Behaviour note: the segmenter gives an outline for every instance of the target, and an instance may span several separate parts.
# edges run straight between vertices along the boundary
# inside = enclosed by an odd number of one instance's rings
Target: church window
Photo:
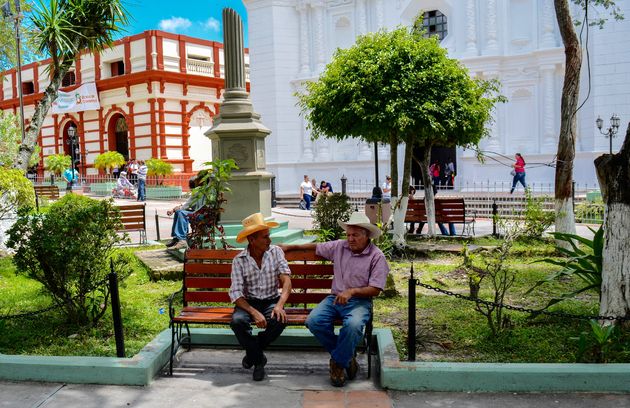
[[[426,31],[426,37],[434,36],[438,36],[440,41],[444,39],[448,35],[447,24],[447,17],[438,10],[433,10],[424,13],[422,26]]]

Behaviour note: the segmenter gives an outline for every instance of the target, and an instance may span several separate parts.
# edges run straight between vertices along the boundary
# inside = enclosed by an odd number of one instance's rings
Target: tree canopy
[[[40,0],[32,13],[31,21],[37,31],[36,42],[38,53],[45,55],[49,55],[52,61],[49,67],[52,73],[51,81],[46,89],[42,98],[36,105],[25,139],[15,160],[13,166],[24,171],[35,146],[37,138],[43,122],[53,102],[57,97],[57,92],[61,84],[62,79],[72,65],[79,53],[86,50],[99,52],[112,44],[114,34],[119,31],[127,23],[127,15],[121,0],[49,0],[48,4],[44,4],[44,0]]]
[[[412,151],[415,144],[425,149],[427,166],[431,145],[454,146],[476,145],[487,132],[485,125],[491,118],[491,111],[496,102],[503,100],[497,93],[497,82],[471,78],[467,70],[459,61],[449,58],[435,37],[427,38],[423,32],[408,27],[401,27],[390,32],[382,31],[361,36],[351,48],[338,50],[318,80],[305,85],[305,92],[297,94],[298,102],[307,120],[314,138],[325,137],[339,140],[354,137],[370,142],[376,141],[389,143],[394,154],[398,144],[406,143],[402,190],[404,198],[409,183]],[[394,195],[397,189],[397,160],[392,153],[391,163]],[[423,185],[431,185],[428,175]],[[427,199],[432,209],[432,193]]]

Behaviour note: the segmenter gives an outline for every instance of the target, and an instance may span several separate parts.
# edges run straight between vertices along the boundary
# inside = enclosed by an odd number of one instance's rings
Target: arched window
[[[441,42],[448,34],[447,23],[447,17],[443,13],[438,10],[433,10],[424,13],[422,26],[426,31],[426,36],[428,37],[437,35]]]

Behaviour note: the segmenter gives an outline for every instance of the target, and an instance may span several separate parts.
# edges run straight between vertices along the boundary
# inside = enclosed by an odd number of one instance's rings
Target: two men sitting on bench
[[[316,254],[333,262],[334,273],[331,294],[314,309],[306,320],[306,325],[322,345],[330,354],[329,371],[331,382],[334,386],[344,386],[346,379],[355,379],[359,367],[355,357],[355,351],[363,336],[363,331],[372,313],[372,299],[384,289],[389,268],[384,255],[371,241],[382,233],[363,213],[354,212],[347,223],[337,221],[346,232],[347,239],[315,244],[271,246],[268,230],[277,223],[265,223],[261,214],[255,214],[243,220],[244,228],[236,239],[240,242],[248,239],[248,247],[234,259],[232,273],[232,287],[229,294],[236,306],[231,325],[240,343],[247,351],[242,365],[247,368],[255,365],[254,380],[261,380],[264,376],[264,348],[280,335],[287,323],[283,308],[291,289],[288,265],[281,251],[302,250],[315,250]],[[253,340],[250,325],[252,320],[260,327],[267,327],[263,335]],[[260,307],[265,313],[252,306],[259,298],[268,300]],[[334,331],[334,320],[341,320],[343,324],[337,336]],[[282,294],[277,298],[278,278],[282,286]],[[264,292],[257,292],[261,286],[266,288]],[[262,313],[267,321],[262,321]]]

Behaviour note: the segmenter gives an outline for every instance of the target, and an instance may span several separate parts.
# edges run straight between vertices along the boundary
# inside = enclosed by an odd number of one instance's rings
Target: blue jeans
[[[146,199],[146,180],[138,178],[138,201],[145,201]]]
[[[249,313],[243,309],[235,307],[230,325],[240,344],[246,351],[247,360],[254,364],[259,364],[263,358],[263,351],[275,340],[280,336],[287,324],[270,317],[278,298],[265,300],[247,299],[247,303],[265,316],[267,323],[265,330],[258,332],[257,336],[252,335],[252,325],[253,319]]]
[[[176,238],[180,240],[185,240],[188,233],[189,222],[188,215],[192,213],[192,211],[182,210],[177,210],[174,214],[173,224],[172,226],[171,237]]]
[[[524,188],[525,189],[527,189],[527,185],[525,179],[525,172],[520,173],[516,172],[513,178],[513,183],[511,189],[511,194],[513,192],[518,182],[520,182]]]
[[[311,200],[311,195],[309,194],[303,194],[303,198],[305,202],[305,204],[306,210],[310,210]]]
[[[307,327],[330,354],[333,360],[342,367],[347,368],[354,355],[356,348],[363,336],[363,330],[372,312],[372,299],[351,297],[346,305],[333,304],[336,295],[329,295],[310,313],[306,321]],[[341,319],[343,323],[338,336],[334,331],[334,319]]]
[[[451,222],[448,223],[449,227],[449,231],[447,231],[443,223],[438,223],[438,226],[442,235],[449,235],[453,236],[456,235],[456,231],[455,224]]]

